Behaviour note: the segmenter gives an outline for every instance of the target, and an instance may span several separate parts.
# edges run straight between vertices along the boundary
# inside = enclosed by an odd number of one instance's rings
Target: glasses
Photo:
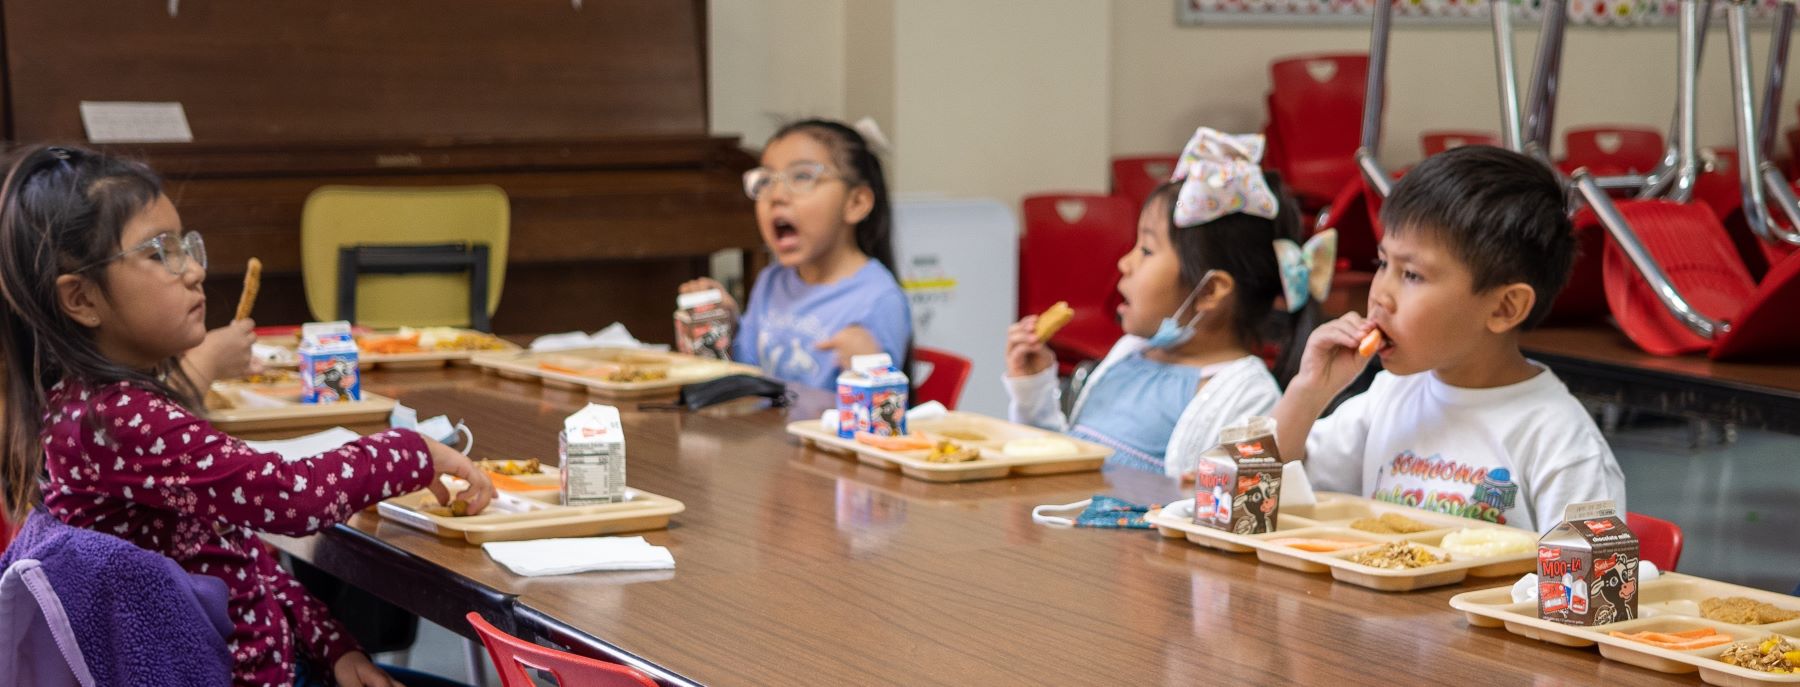
[[[90,264],[75,271],[80,272],[104,265],[145,250],[154,250],[156,259],[173,275],[179,276],[186,272],[190,259],[204,271],[208,263],[203,239],[198,231],[189,231],[178,238],[171,232],[160,234],[110,257]]]
[[[790,195],[805,195],[815,189],[820,182],[834,177],[823,164],[814,162],[803,162],[789,166],[785,172],[777,172],[765,167],[752,168],[744,174],[744,189],[747,196],[753,200],[759,199],[773,187],[776,182],[780,182],[786,189]]]

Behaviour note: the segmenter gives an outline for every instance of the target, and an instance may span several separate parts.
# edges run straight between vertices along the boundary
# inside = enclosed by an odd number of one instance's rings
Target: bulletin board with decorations
[[[1176,0],[1179,22],[1191,25],[1231,23],[1309,24],[1355,24],[1369,22],[1375,0]],[[1676,0],[1567,0],[1571,23],[1577,25],[1623,27],[1653,25],[1675,25],[1681,4]],[[1462,23],[1487,20],[1491,8],[1487,0],[1394,0],[1396,20],[1411,23]],[[1542,0],[1512,0],[1516,18],[1535,21],[1541,19]],[[1765,20],[1773,16],[1783,0],[1755,0],[1752,20]],[[1714,2],[1714,14],[1722,17],[1726,2]]]

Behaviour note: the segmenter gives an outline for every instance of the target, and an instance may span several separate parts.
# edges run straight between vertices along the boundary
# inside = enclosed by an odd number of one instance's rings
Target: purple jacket
[[[232,662],[225,643],[233,627],[226,613],[227,586],[216,578],[189,574],[172,560],[113,536],[70,526],[41,509],[31,514],[0,561],[0,684],[71,685],[226,685],[231,683]]]

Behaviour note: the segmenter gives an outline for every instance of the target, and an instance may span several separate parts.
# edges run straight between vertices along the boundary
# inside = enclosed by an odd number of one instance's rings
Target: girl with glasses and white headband
[[[775,261],[758,275],[732,343],[732,359],[761,367],[768,375],[795,383],[834,391],[838,374],[854,355],[885,353],[895,362],[909,360],[912,321],[908,301],[895,277],[891,237],[891,210],[882,166],[863,131],[834,121],[813,119],[787,125],[772,136],[761,155],[761,166],[745,174],[746,193],[754,200],[758,228]],[[724,288],[711,278],[684,283],[682,294]],[[735,312],[738,305],[727,296],[725,305]]]
[[[0,327],[5,356],[5,426],[0,469],[9,521],[46,517],[116,536],[173,559],[190,574],[216,576],[229,588],[230,650],[237,684],[290,684],[301,660],[321,667],[344,685],[393,685],[346,632],[261,546],[254,530],[300,537],[325,529],[383,498],[428,487],[445,497],[438,473],[470,480],[469,512],[480,511],[494,495],[491,484],[466,456],[409,430],[384,431],[299,462],[259,452],[203,420],[199,389],[176,358],[204,340],[206,249],[198,233],[185,231],[156,174],[145,165],[81,149],[34,146],[13,153],[0,186],[0,290],[8,306]]]
[[[1136,245],[1118,261],[1122,302],[1117,315],[1125,333],[1090,377],[1067,418],[1061,413],[1054,355],[1036,335],[1037,315],[1016,322],[1008,332],[1006,383],[1012,420],[1062,432],[1114,448],[1108,464],[1180,477],[1191,477],[1201,453],[1217,445],[1220,429],[1247,416],[1266,414],[1280,397],[1280,389],[1263,358],[1266,342],[1289,341],[1301,318],[1317,309],[1302,265],[1290,271],[1280,255],[1298,232],[1297,209],[1285,198],[1278,180],[1260,170],[1263,136],[1225,134],[1202,127],[1185,147],[1172,177],[1145,201],[1139,220]],[[1285,299],[1289,312],[1276,317],[1275,305]],[[1284,291],[1284,283],[1294,277],[1299,291]],[[1315,256],[1326,239],[1308,246]]]

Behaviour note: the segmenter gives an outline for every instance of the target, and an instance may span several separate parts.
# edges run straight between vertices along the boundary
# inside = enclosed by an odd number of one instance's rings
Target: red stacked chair
[[[526,670],[530,669],[546,673],[555,681],[551,684],[590,687],[657,687],[656,683],[635,669],[544,647],[511,636],[484,620],[478,613],[470,612],[465,616],[487,649],[504,687],[533,687],[538,684]]]
[[[1500,146],[1500,140],[1496,135],[1490,132],[1476,131],[1444,130],[1421,132],[1421,146],[1425,157],[1429,157],[1453,148],[1469,145],[1477,145]]]
[[[1041,313],[1058,301],[1067,301],[1075,311],[1074,319],[1048,342],[1058,359],[1060,372],[1067,375],[1082,361],[1102,359],[1122,334],[1113,305],[1119,274],[1116,261],[1134,246],[1139,207],[1123,197],[1091,194],[1045,194],[1025,197],[1023,204],[1025,230],[1020,243],[1019,317]]]
[[[1178,158],[1174,156],[1115,157],[1112,162],[1112,193],[1125,198],[1140,208],[1144,202],[1159,185],[1168,181]]]
[[[1641,559],[1653,563],[1662,572],[1673,572],[1681,556],[1683,545],[1683,537],[1681,528],[1673,522],[1637,513],[1627,512],[1626,517],[1627,526],[1638,539]]]
[[[1279,140],[1280,156],[1266,165],[1280,170],[1286,183],[1305,209],[1312,210],[1328,206],[1344,186],[1359,173],[1353,155],[1359,144],[1369,61],[1364,53],[1297,57],[1274,62],[1271,67],[1273,89],[1268,98],[1271,138]]]
[[[1662,135],[1654,129],[1628,126],[1603,126],[1570,129],[1565,134],[1565,158],[1561,165],[1566,173],[1585,166],[1595,176],[1612,176],[1650,172],[1658,165],[1666,151]]]

